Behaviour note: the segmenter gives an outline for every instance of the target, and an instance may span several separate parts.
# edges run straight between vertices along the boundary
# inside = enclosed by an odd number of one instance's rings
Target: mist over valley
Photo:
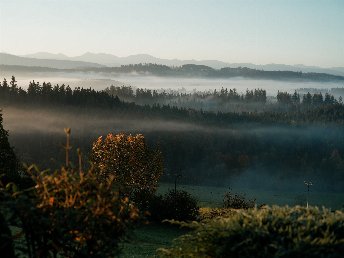
[[[27,258],[196,257],[220,258],[225,257],[307,257],[342,258],[344,249],[344,0],[319,1],[299,0],[278,1],[199,0],[154,0],[88,1],[0,0],[0,256],[4,258]]]
[[[116,133],[144,134],[150,146],[159,146],[164,156],[165,174],[162,178],[162,182],[170,182],[172,174],[180,172],[183,176],[178,183],[218,187],[220,192],[229,187],[240,192],[263,196],[258,201],[265,203],[293,204],[302,202],[305,191],[303,181],[311,179],[314,183],[313,192],[325,197],[328,193],[340,194],[334,199],[318,198],[316,202],[321,205],[341,206],[341,197],[344,181],[340,172],[343,165],[344,142],[343,125],[334,123],[328,124],[280,125],[272,123],[251,122],[217,123],[204,123],[199,120],[184,119],[152,115],[139,115],[138,111],[130,111],[122,108],[118,109],[98,108],[87,106],[76,107],[68,105],[58,106],[7,103],[3,107],[4,126],[9,130],[10,140],[20,158],[27,163],[36,163],[42,167],[56,168],[63,162],[64,154],[63,150],[64,134],[62,128],[72,127],[72,141],[73,151],[79,146],[87,159],[92,143],[100,136],[106,136],[109,132]],[[207,200],[213,198],[210,192],[203,198]],[[280,196],[271,199],[271,195]],[[76,154],[73,158],[75,163]]]
[[[163,182],[172,182],[171,174],[182,173],[181,184],[187,184],[231,188],[254,195],[255,191],[261,196],[280,196],[276,199],[262,197],[261,202],[293,205],[302,202],[305,188],[303,184],[303,180],[312,180],[314,184],[313,190],[321,195],[331,192],[340,194],[344,188],[344,180],[340,172],[343,166],[344,152],[343,117],[334,110],[325,111],[337,114],[328,119],[323,110],[331,107],[327,101],[341,107],[344,94],[342,79],[326,80],[274,78],[247,78],[240,76],[228,78],[214,77],[210,78],[192,73],[186,76],[169,76],[154,74],[160,66],[152,65],[153,72],[142,72],[146,69],[151,69],[151,64],[121,67],[116,73],[109,70],[55,69],[15,66],[3,66],[0,76],[10,78],[14,73],[16,87],[28,92],[32,89],[38,100],[32,102],[18,95],[18,99],[4,98],[2,107],[5,127],[9,130],[10,140],[19,156],[26,163],[38,162],[41,167],[58,167],[63,161],[63,151],[61,147],[64,136],[62,128],[72,127],[73,137],[73,146],[81,147],[87,160],[93,142],[100,136],[106,136],[109,132],[116,133],[144,134],[151,146],[161,146],[167,173],[162,177]],[[95,99],[89,104],[81,102],[78,106],[72,105],[77,99],[67,101],[65,106],[58,100],[54,100],[41,102],[40,92],[45,89],[62,95],[83,92],[87,95],[93,91],[106,93],[124,103],[110,108]],[[317,205],[341,206],[340,196],[335,202],[319,198]],[[284,192],[289,192],[287,199],[282,196]],[[209,69],[198,66],[194,67],[198,69]],[[320,104],[316,102],[316,98],[320,97]],[[304,113],[302,119],[298,112]]]
[[[18,86],[26,89],[31,81],[41,82],[49,82],[53,85],[68,85],[72,88],[79,87],[88,88],[92,88],[96,90],[103,90],[111,85],[118,86],[132,86],[135,90],[136,88],[149,89],[163,91],[169,91],[192,92],[197,91],[201,92],[219,90],[223,87],[228,89],[235,89],[240,93],[244,93],[248,89],[262,89],[266,90],[268,96],[276,96],[278,91],[284,91],[292,93],[296,90],[304,89],[302,93],[306,93],[307,89],[324,92],[332,89],[344,87],[344,82],[338,81],[321,82],[307,81],[298,81],[255,79],[251,79],[238,77],[232,78],[214,78],[210,79],[206,78],[165,77],[148,75],[143,76],[138,74],[119,74],[103,73],[81,72],[56,72],[58,73],[44,72],[23,73],[15,71],[0,71],[1,78],[9,78],[15,74]]]

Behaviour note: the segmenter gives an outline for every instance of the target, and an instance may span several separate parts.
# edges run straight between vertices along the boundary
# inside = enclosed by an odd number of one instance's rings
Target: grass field
[[[176,226],[156,224],[149,224],[140,227],[136,229],[129,235],[129,239],[124,243],[122,245],[123,248],[120,257],[124,258],[128,257],[134,257],[132,258],[141,257],[154,257],[156,253],[156,249],[163,247],[167,247],[171,246],[172,240],[176,238],[181,235],[185,234],[188,230],[180,228]]]
[[[289,192],[249,189],[239,188],[241,189],[231,189],[236,193],[245,194],[246,197],[252,199],[256,199],[257,205],[263,204],[272,205],[287,205],[291,206],[298,205],[306,205],[306,201],[307,195],[306,191],[294,192]],[[187,185],[178,185],[176,189],[185,190],[197,198],[201,207],[221,207],[224,194],[229,188],[221,187]],[[313,206],[325,207],[333,209],[344,209],[344,193],[318,192],[313,192],[311,191],[309,195],[309,204]],[[170,189],[174,189],[174,184],[162,183],[157,191],[162,194]]]

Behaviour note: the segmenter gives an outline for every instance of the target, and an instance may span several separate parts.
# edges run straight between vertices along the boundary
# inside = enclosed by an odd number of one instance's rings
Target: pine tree
[[[10,144],[8,140],[8,133],[3,127],[2,121],[3,123],[2,113],[0,113],[0,175],[4,175],[4,178],[2,178],[2,181],[6,183],[9,182],[18,182],[19,178],[19,175],[17,170],[18,168],[18,164],[16,156],[13,149],[10,145]]]

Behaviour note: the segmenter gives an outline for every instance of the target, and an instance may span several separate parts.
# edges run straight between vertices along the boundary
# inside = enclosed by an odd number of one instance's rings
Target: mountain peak
[[[135,55],[130,55],[126,57],[134,57],[149,58],[154,58],[159,59],[151,55],[147,54],[133,54]]]
[[[68,60],[71,58],[61,53],[53,54],[55,53],[43,52],[39,52],[31,54],[21,56],[24,57],[34,58],[41,59],[49,59],[64,60]]]

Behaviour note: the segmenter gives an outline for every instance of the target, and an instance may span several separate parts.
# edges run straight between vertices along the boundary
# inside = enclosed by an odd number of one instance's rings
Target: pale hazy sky
[[[249,62],[259,64],[273,63],[300,64],[324,66],[344,66],[344,0],[225,0],[221,1],[211,0],[107,0],[0,0],[0,51],[15,54],[28,54],[42,51],[56,53],[63,53],[71,56],[80,55],[86,52],[100,52],[123,56],[144,53],[163,58],[194,59],[214,59],[230,62]]]

